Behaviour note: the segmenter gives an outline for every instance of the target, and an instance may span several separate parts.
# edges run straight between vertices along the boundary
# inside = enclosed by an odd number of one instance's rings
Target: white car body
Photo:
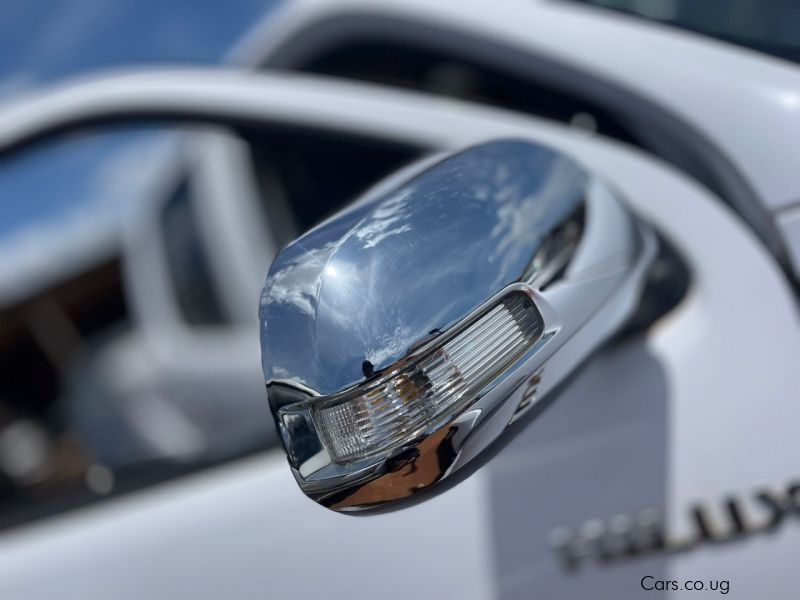
[[[771,454],[752,452],[752,445],[768,442],[781,456],[794,451],[798,407],[786,398],[796,384],[795,360],[800,350],[794,295],[772,257],[719,201],[686,177],[633,150],[551,124],[502,111],[361,85],[283,77],[263,77],[264,94],[249,103],[264,115],[280,115],[282,122],[343,128],[396,139],[415,139],[436,148],[458,147],[496,136],[526,136],[567,152],[622,192],[633,208],[670,240],[688,261],[693,275],[691,291],[681,305],[641,340],[599,355],[572,385],[608,385],[615,392],[594,398],[585,393],[564,398],[473,478],[431,502],[394,514],[356,520],[329,513],[302,498],[281,460],[255,458],[99,508],[89,508],[3,537],[2,581],[6,597],[138,597],[170,590],[170,597],[218,597],[222,586],[229,597],[282,594],[317,595],[346,591],[363,596],[404,597],[413,590],[468,597],[515,596],[540,589],[567,595],[590,589],[618,595],[637,592],[643,563],[664,577],[730,577],[737,592],[757,590],[769,567],[773,583],[792,576],[790,550],[798,543],[797,532],[786,527],[782,535],[606,568],[593,567],[567,578],[546,540],[548,531],[557,525],[577,526],[586,518],[653,505],[667,509],[672,533],[686,526],[686,504],[706,498],[711,502],[733,490],[746,495],[757,481],[778,485],[791,476]],[[632,366],[630,353],[652,355],[662,372],[664,388],[651,389],[652,381],[619,376]],[[742,322],[748,322],[771,344],[743,343]],[[740,567],[754,551],[775,559],[750,570]],[[595,485],[615,481],[602,495],[588,495]],[[558,499],[562,494],[576,502],[570,509]],[[36,576],[42,564],[49,566],[47,579]],[[748,272],[750,285],[742,287],[739,272]],[[716,244],[708,245],[707,230],[714,228]],[[414,574],[398,578],[398,564]],[[297,527],[307,541],[298,546]],[[498,497],[499,486],[512,487]]]
[[[302,497],[282,459],[262,454],[96,507],[90,506],[0,536],[0,596],[12,598],[199,598],[280,596],[429,597],[634,597],[644,575],[666,580],[729,580],[735,596],[764,595],[765,580],[776,590],[790,589],[800,531],[789,521],[773,535],[606,565],[590,562],[576,573],[566,573],[548,541],[551,531],[654,506],[666,511],[669,535],[677,539],[692,533],[687,508],[705,502],[720,525],[726,522],[721,502],[731,494],[749,498],[756,488],[784,486],[799,474],[787,471],[786,457],[796,453],[800,408],[792,400],[797,388],[800,329],[795,291],[768,245],[716,195],[682,172],[636,149],[536,118],[494,108],[357,83],[287,75],[261,75],[261,92],[230,99],[263,119],[420,145],[433,150],[457,148],[495,137],[527,137],[566,152],[618,189],[633,209],[673,245],[689,266],[692,286],[680,305],[644,334],[599,353],[552,407],[478,473],[438,498],[398,513],[353,519],[325,511]],[[514,1],[502,6],[448,2],[302,2],[293,3],[239,49],[249,64],[260,62],[315,21],[351,11],[406,15],[495,37],[555,56],[654,99],[714,140],[756,192],[786,248],[800,252],[800,219],[792,215],[800,187],[790,148],[800,130],[800,75],[777,61],[686,35],[555,3]],[[149,247],[150,253],[129,252],[128,278],[139,327],[108,353],[112,375],[139,359],[146,373],[194,373],[215,368],[241,377],[253,391],[260,385],[254,303],[267,260],[277,247],[254,224],[260,218],[247,173],[239,173],[241,144],[223,132],[208,132],[194,153],[211,194],[201,200],[209,223],[204,240],[216,260],[217,282],[239,324],[215,336],[205,336],[183,325],[167,292],[158,246],[149,237],[158,205],[146,207],[127,235],[128,248]],[[205,351],[223,344],[229,349],[229,366],[202,362]],[[172,80],[177,88],[203,73],[177,73]],[[753,524],[767,518],[758,506],[747,505]],[[130,85],[170,85],[166,80],[134,79]],[[629,48],[648,48],[647,56],[633,54]],[[723,96],[736,96],[736,103],[719,103]]]

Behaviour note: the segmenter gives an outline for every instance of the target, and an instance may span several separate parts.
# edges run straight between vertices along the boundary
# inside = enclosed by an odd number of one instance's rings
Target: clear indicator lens
[[[508,296],[476,321],[446,343],[425,356],[413,365],[397,373],[381,385],[354,397],[329,403],[321,401],[315,409],[315,420],[332,460],[338,463],[349,462],[377,454],[403,443],[424,431],[432,432],[473,401],[478,393],[501,374],[526,352],[541,334],[542,327],[538,312],[528,297],[520,292]]]

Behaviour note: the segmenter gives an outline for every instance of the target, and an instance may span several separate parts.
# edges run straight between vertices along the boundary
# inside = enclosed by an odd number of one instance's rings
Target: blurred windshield
[[[615,10],[709,36],[794,62],[800,62],[800,3],[794,0],[580,0],[573,1]]]

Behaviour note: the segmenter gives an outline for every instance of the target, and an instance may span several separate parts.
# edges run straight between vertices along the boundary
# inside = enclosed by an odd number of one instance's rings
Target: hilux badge
[[[762,487],[747,497],[727,496],[715,504],[697,503],[688,507],[682,529],[690,531],[686,536],[670,537],[661,511],[654,508],[645,509],[636,514],[620,514],[606,520],[596,519],[589,520],[576,530],[560,526],[551,532],[549,541],[565,569],[574,570],[592,558],[602,564],[657,553],[673,553],[691,550],[701,544],[728,542],[745,536],[773,531],[790,515],[800,516],[800,481],[792,481],[780,492]]]

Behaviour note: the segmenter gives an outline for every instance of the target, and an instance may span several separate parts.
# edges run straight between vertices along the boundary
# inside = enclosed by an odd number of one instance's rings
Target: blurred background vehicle
[[[492,523],[501,505],[509,516],[521,514],[503,464],[431,507],[375,525],[334,522],[310,512],[288,478],[269,470],[282,459],[260,453],[275,446],[258,360],[256,301],[266,267],[280,247],[404,163],[444,145],[445,134],[432,125],[430,138],[391,120],[391,93],[377,94],[375,122],[386,120],[385,129],[358,122],[348,98],[368,92],[346,86],[341,92],[321,91],[321,100],[342,103],[340,111],[304,105],[307,120],[281,121],[274,107],[273,127],[229,129],[167,122],[103,126],[40,142],[22,153],[4,156],[0,171],[0,472],[0,521],[8,528],[6,554],[16,568],[37,557],[53,565],[75,549],[80,531],[96,542],[112,532],[129,552],[116,555],[116,577],[133,577],[120,558],[131,559],[152,575],[155,540],[140,540],[122,520],[147,529],[160,521],[180,557],[159,555],[161,580],[188,594],[251,593],[276,573],[242,558],[298,542],[274,522],[278,506],[291,522],[307,518],[320,554],[329,548],[320,538],[352,535],[351,546],[379,534],[396,543],[385,554],[400,560],[414,547],[413,532],[397,534],[412,518],[439,523],[445,514],[474,517],[493,532],[449,532],[466,550],[451,563],[476,567],[459,590],[473,596],[523,594],[532,581],[555,592],[564,576],[545,541],[549,529],[613,511],[633,510],[644,504],[680,506],[665,490],[667,450],[658,445],[642,464],[615,466],[601,478],[643,477],[650,487],[574,508],[571,521],[553,509],[514,536],[508,531],[513,519]],[[506,112],[442,104],[465,118],[452,123],[480,133],[488,122],[554,139],[614,140],[659,160],[679,169],[675,191],[729,208],[739,216],[730,223],[713,208],[692,215],[718,234],[730,262],[751,266],[747,277],[759,282],[773,313],[762,331],[773,333],[782,316],[789,322],[767,354],[777,365],[766,406],[777,406],[797,323],[787,316],[796,297],[787,290],[800,264],[800,220],[792,154],[800,104],[795,65],[595,7],[554,1],[512,4],[491,22],[479,8],[463,12],[453,5],[289,2],[278,8],[245,1],[225,9],[193,5],[108,7],[86,2],[41,16],[49,7],[20,3],[3,18],[4,98],[37,94],[37,86],[71,75],[127,64],[228,62],[394,86],[508,110],[572,127],[571,134],[536,120],[508,121]],[[604,4],[796,61],[791,7],[777,2],[701,9],[679,2]],[[699,446],[664,433],[667,408],[625,416],[639,394],[662,396],[645,385],[621,395],[629,402],[610,410],[596,430],[618,435],[621,422],[636,434],[596,454],[614,463],[621,448],[636,449],[648,431],[660,445],[683,444],[678,463]],[[667,270],[663,290],[667,309],[684,299],[688,285],[723,316],[708,329],[725,332],[760,296],[753,291],[725,309],[731,280],[706,282],[707,270],[694,264],[692,274]],[[649,49],[673,49],[703,57],[688,77],[685,62],[663,54],[653,75],[650,55],[626,65],[620,38]],[[601,359],[584,381],[605,381],[629,367],[618,351]],[[721,487],[742,485],[750,474],[792,471],[781,462],[767,469],[754,460],[739,479],[721,477]],[[562,417],[576,458],[584,451],[572,406]],[[618,573],[596,575],[609,590],[624,593],[635,581]],[[449,590],[447,580],[430,565],[418,568],[430,590]],[[66,510],[144,487],[142,495],[78,512]],[[190,535],[192,523],[171,513],[179,500],[205,529]],[[30,579],[16,578],[15,592],[58,590]],[[196,574],[189,564],[198,556],[228,575]],[[699,102],[680,75],[707,84],[708,102]],[[684,393],[681,403],[722,392],[709,384]],[[680,501],[699,493],[694,479],[683,487],[670,482]],[[112,589],[109,582],[82,582],[71,593]],[[173,484],[168,481],[221,463],[202,478]],[[203,496],[241,510],[233,521]],[[398,102],[422,106],[439,107],[435,99],[408,99],[398,93]],[[743,351],[728,361],[742,371],[754,356]],[[584,494],[598,478],[582,473],[586,483],[569,489]],[[333,578],[341,563],[331,559],[319,572]],[[378,575],[353,592],[381,589]],[[721,456],[730,441],[721,433],[713,443]],[[131,598],[155,589],[128,584]],[[485,567],[485,547],[494,547],[494,567]],[[189,549],[196,544],[221,544],[223,551]],[[61,526],[34,520],[62,513]],[[485,481],[505,493],[485,498]],[[552,507],[562,481],[541,502]],[[103,543],[85,547],[85,560],[97,553]],[[240,568],[244,576],[237,586],[228,579]],[[520,445],[507,455],[527,461]],[[716,370],[709,366],[699,381],[711,381]],[[400,596],[420,581],[395,588]],[[448,551],[444,540],[428,550]],[[723,112],[719,98],[734,98]],[[721,337],[706,352],[725,346]],[[514,539],[524,551],[514,557]]]

